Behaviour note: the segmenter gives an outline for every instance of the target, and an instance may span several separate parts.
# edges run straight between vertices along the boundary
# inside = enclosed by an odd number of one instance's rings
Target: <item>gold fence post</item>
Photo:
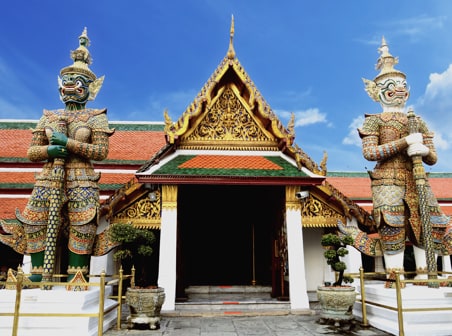
[[[118,306],[117,315],[118,313],[117,320],[117,330],[119,330],[121,329],[121,325],[122,305],[122,298],[123,292],[122,294],[123,288],[123,269],[121,264],[119,272],[118,296]]]
[[[398,271],[395,271],[396,279],[396,285],[397,305],[398,318],[399,332],[399,336],[404,336],[403,314],[402,301],[401,288],[400,271],[396,270]]]
[[[362,309],[362,325],[363,327],[367,327],[369,326],[367,318],[366,299],[365,293],[364,276],[364,268],[362,267],[361,266],[359,270],[360,272],[360,285]]]
[[[23,271],[21,267],[18,267],[18,270],[16,280],[16,292],[15,305],[14,314],[13,325],[12,336],[17,336],[19,320],[20,308],[21,295],[23,282],[24,275]]]
[[[98,336],[102,336],[103,334],[104,311],[105,307],[104,308],[105,296],[105,271],[103,270],[100,275],[100,285],[99,306],[98,327]]]

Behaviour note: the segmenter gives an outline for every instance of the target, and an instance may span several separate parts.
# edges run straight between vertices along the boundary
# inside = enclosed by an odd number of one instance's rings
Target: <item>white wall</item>
[[[334,273],[332,273],[323,256],[324,250],[320,243],[323,232],[323,228],[303,228],[304,248],[304,252],[306,271],[307,291],[316,291],[318,286],[323,284],[326,281],[334,280]]]

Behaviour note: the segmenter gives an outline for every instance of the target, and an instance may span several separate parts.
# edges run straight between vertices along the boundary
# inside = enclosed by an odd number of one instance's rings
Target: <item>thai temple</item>
[[[116,223],[127,223],[153,231],[157,235],[155,276],[166,294],[163,310],[175,310],[178,302],[187,299],[187,289],[196,286],[261,286],[269,289],[272,298],[287,298],[291,310],[307,309],[314,298],[317,286],[335,277],[324,260],[320,239],[324,233],[337,231],[338,222],[357,227],[369,234],[376,234],[371,212],[372,198],[368,172],[329,172],[327,151],[321,162],[314,162],[296,141],[293,117],[287,125],[283,125],[239,60],[234,45],[234,26],[232,21],[229,40],[225,39],[225,54],[185,111],[180,111],[179,119],[173,120],[162,110],[162,122],[147,122],[109,121],[109,127],[115,131],[109,138],[110,144],[108,158],[94,163],[94,169],[102,174],[100,180],[101,210],[98,234],[102,236],[104,228]],[[16,209],[24,209],[32,191],[36,174],[42,170],[42,162],[31,162],[26,155],[37,120],[9,120],[0,120],[0,141],[3,145],[0,155],[0,217],[6,224],[16,221]],[[431,172],[429,180],[444,214],[452,215],[451,174]],[[370,258],[351,247],[347,257],[348,271],[356,273],[361,265],[367,270],[382,269],[382,258]],[[24,257],[8,246],[0,244],[2,272],[21,263]],[[104,256],[92,256],[90,272],[118,271],[110,253]]]

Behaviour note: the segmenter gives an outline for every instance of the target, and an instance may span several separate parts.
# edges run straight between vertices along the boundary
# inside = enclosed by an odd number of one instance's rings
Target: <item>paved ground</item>
[[[267,336],[271,335],[276,336],[336,335],[367,336],[388,336],[389,334],[374,328],[364,328],[357,322],[337,328],[332,325],[323,325],[318,322],[320,318],[318,312],[314,309],[310,315],[306,314],[287,314],[283,315],[261,314],[255,314],[255,316],[228,316],[218,315],[180,316],[162,315],[160,329],[158,330],[143,330],[133,329],[127,330],[125,323],[120,331],[112,329],[103,334],[106,336],[118,336],[127,335],[142,336],[146,335],[151,336],[241,336],[260,335]]]

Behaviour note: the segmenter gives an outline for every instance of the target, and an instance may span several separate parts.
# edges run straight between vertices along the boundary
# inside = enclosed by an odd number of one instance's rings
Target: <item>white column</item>
[[[177,252],[177,186],[173,185],[162,185],[162,199],[161,222],[161,228],[159,258],[159,265],[158,286],[163,287],[165,292],[165,301],[162,307],[162,310],[172,311],[175,310],[176,290],[176,274]]]
[[[443,268],[442,268],[444,272],[451,272],[452,270],[450,256],[448,255],[446,255],[441,257]],[[448,275],[445,275],[445,277],[448,277]]]
[[[301,212],[299,208],[294,209],[286,208],[286,215],[287,238],[288,252],[289,274],[289,288],[291,308],[292,310],[303,309],[309,309],[309,300],[307,292],[306,275],[304,256],[303,236],[301,222]]]
[[[177,209],[163,209],[161,216],[161,230],[160,243],[159,266],[158,286],[163,287],[165,291],[165,301],[162,307],[162,310],[175,310],[176,278],[176,267],[177,233]]]

